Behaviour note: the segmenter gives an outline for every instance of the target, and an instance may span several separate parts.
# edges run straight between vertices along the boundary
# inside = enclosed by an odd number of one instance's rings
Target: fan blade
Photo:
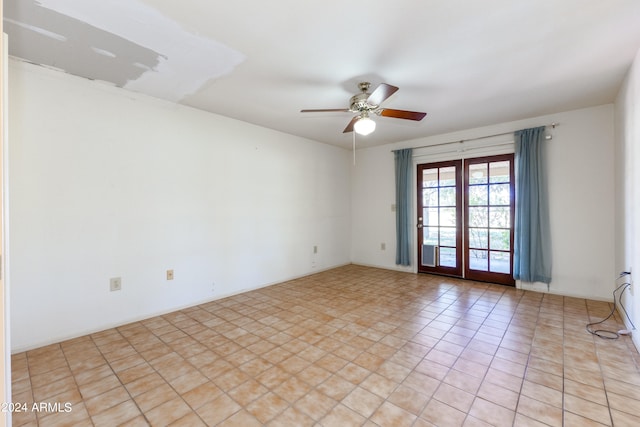
[[[367,103],[377,106],[379,105],[388,98],[396,92],[399,88],[385,83],[381,83],[367,99]]]
[[[379,115],[387,117],[397,118],[418,121],[422,120],[428,113],[391,109],[383,109],[378,112]]]
[[[347,109],[304,109],[302,110],[299,111],[303,113],[312,112],[348,112],[351,110]]]
[[[343,132],[344,133],[352,132],[354,127],[355,122],[360,118],[359,116],[355,116],[349,123],[346,127]]]

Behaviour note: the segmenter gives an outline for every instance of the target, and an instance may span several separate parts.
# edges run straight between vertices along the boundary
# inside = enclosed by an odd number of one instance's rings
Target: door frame
[[[447,156],[432,160],[415,158],[413,171],[416,172],[414,194],[417,196],[415,200],[416,226],[413,240],[416,244],[414,272],[449,276],[471,280],[483,281],[511,286],[516,286],[516,281],[512,278],[513,268],[513,248],[515,229],[515,188],[514,173],[515,167],[512,149],[504,150],[493,150],[489,149],[472,156],[465,156],[453,158]],[[460,267],[463,272],[456,274],[436,271],[432,268],[421,265],[422,259],[422,233],[419,219],[422,215],[422,197],[420,189],[421,167],[426,165],[433,166],[444,164],[451,164],[457,161],[461,163],[460,170],[460,180],[467,179],[464,172],[469,160],[498,158],[502,156],[511,156],[512,165],[511,170],[512,193],[511,226],[511,241],[512,254],[510,264],[510,280],[498,281],[488,277],[468,279],[467,275],[468,259],[466,216],[467,212],[467,193],[462,201],[461,208],[463,215],[459,215],[458,220],[466,222],[459,227],[461,231],[456,238],[463,241],[457,244],[461,251],[463,262]],[[461,181],[462,191],[468,192],[466,182]]]
[[[8,134],[7,130],[8,122],[7,118],[8,100],[7,94],[8,78],[8,41],[3,29],[3,1],[0,0],[0,378],[2,378],[2,387],[0,394],[1,402],[11,402],[12,385],[11,370],[10,322],[9,309],[10,304],[9,295],[9,283],[7,271],[8,265],[7,222],[8,216],[7,201],[8,151]],[[11,425],[12,419],[11,411],[6,411],[0,418],[0,427]]]

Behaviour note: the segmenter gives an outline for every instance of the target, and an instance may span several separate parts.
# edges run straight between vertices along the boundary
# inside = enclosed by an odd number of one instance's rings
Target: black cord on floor
[[[628,282],[625,282],[616,288],[613,292],[613,298],[614,302],[613,307],[609,315],[604,319],[600,321],[587,324],[585,329],[590,333],[604,339],[618,339],[620,335],[618,332],[611,331],[600,329],[595,330],[591,328],[592,326],[604,323],[606,321],[614,315],[617,307],[616,294],[618,290],[622,289],[619,298],[621,301],[623,293],[632,285]],[[628,314],[622,302],[620,305],[627,318],[634,331],[635,327]],[[624,276],[628,274],[623,273],[620,277]]]

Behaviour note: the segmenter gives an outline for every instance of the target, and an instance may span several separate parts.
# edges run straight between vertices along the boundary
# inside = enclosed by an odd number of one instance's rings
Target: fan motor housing
[[[371,94],[364,92],[359,94],[354,95],[350,100],[350,111],[355,112],[359,112],[370,111],[374,110],[378,108],[378,106],[369,104],[367,100]]]

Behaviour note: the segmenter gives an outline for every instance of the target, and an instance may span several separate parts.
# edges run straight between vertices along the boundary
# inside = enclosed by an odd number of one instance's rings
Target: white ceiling
[[[359,139],[361,145],[378,145],[612,102],[640,45],[640,0],[396,0],[392,2],[373,0],[270,0],[180,0],[4,0],[5,30],[9,35],[9,51],[12,56],[179,103],[314,140],[349,148],[352,134],[342,134],[353,113],[300,113],[299,109],[346,108],[360,81],[370,81],[374,87],[383,81],[401,88],[382,105],[389,108],[429,112],[421,123],[379,116],[376,133]]]

